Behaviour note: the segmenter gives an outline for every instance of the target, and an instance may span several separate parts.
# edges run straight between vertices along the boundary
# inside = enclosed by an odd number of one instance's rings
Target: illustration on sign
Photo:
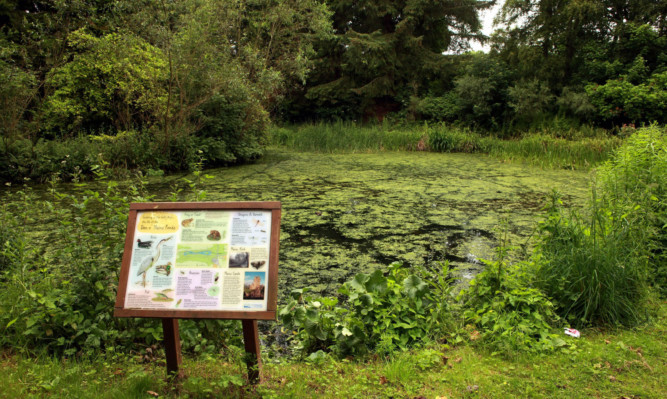
[[[142,211],[138,212],[130,264],[129,278],[125,299],[125,309],[230,310],[266,310],[267,304],[266,292],[269,262],[271,217],[271,211],[244,211],[207,210],[203,211]]]

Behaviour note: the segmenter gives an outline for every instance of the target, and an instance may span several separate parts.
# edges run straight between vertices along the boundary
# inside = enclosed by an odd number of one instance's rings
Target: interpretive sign
[[[246,352],[251,355],[246,357],[249,381],[255,383],[260,381],[261,362],[257,320],[275,320],[277,303],[278,258],[281,206],[279,202],[212,202],[208,203],[136,203],[131,205],[114,315],[118,317],[150,317],[162,319],[167,369],[168,374],[178,376],[181,357],[178,318],[241,319]]]
[[[220,202],[216,203],[139,203],[131,205],[115,313],[119,317],[221,318],[244,319],[275,319],[276,306],[278,246],[280,217],[280,202]]]

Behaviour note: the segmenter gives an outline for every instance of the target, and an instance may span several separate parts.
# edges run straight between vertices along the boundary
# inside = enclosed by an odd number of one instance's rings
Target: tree
[[[425,81],[442,66],[445,59],[442,53],[449,49],[465,47],[467,39],[480,39],[480,23],[477,12],[492,5],[494,1],[460,0],[393,0],[371,1],[334,0],[327,2],[334,13],[333,22],[335,37],[317,42],[318,54],[317,67],[310,80],[305,97],[320,107],[358,107],[368,116],[382,117],[386,113],[406,106],[411,96],[417,95]]]

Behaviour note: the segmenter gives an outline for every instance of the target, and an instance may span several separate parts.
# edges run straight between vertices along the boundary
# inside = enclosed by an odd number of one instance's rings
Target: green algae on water
[[[385,267],[394,260],[413,265],[430,265],[446,260],[469,276],[481,267],[479,258],[491,259],[497,242],[497,226],[506,218],[511,245],[523,244],[532,232],[546,195],[554,188],[560,189],[568,203],[578,204],[586,197],[588,175],[583,172],[560,170],[543,170],[527,165],[506,164],[481,155],[408,152],[365,154],[338,154],[296,153],[274,150],[256,164],[206,171],[214,177],[206,182],[209,201],[253,201],[278,200],[282,202],[283,215],[281,224],[280,275],[281,296],[296,288],[311,286],[318,292],[333,294],[338,285],[357,273]]]
[[[279,299],[295,288],[313,287],[316,292],[334,294],[339,285],[357,273],[383,268],[393,261],[438,267],[438,262],[446,260],[465,277],[470,277],[481,268],[480,258],[491,259],[497,242],[497,226],[505,219],[511,245],[522,245],[533,231],[546,195],[557,187],[567,204],[576,205],[582,203],[588,192],[588,173],[568,170],[544,170],[524,164],[506,164],[484,155],[412,152],[391,152],[367,154],[337,154],[297,153],[272,149],[264,158],[254,164],[207,170],[204,185],[208,201],[282,201],[282,215],[280,244]],[[181,176],[150,177],[147,189],[156,201],[169,201],[175,185],[183,184]],[[61,184],[58,189],[64,192],[82,192],[87,189],[104,190],[105,182],[94,182],[83,185]],[[33,230],[45,229],[51,217],[46,215]],[[35,187],[35,192],[42,191],[41,196],[48,199],[47,188]]]

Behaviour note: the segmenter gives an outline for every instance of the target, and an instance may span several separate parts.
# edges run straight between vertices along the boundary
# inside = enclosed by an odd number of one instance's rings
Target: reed
[[[392,128],[387,125],[376,125],[360,126],[350,122],[337,122],[335,123],[326,123],[308,124],[286,128],[273,127],[270,132],[273,144],[286,147],[298,151],[308,151],[329,153],[344,152],[367,152],[409,150],[416,150],[425,133],[422,129],[406,128]]]
[[[312,124],[284,127],[272,127],[271,132],[272,143],[292,150],[331,153],[396,151],[417,151],[479,153],[487,154],[507,162],[526,162],[547,168],[587,169],[608,159],[610,153],[622,143],[622,139],[614,136],[596,134],[586,131],[578,132],[572,131],[565,135],[557,135],[548,131],[526,134],[520,138],[508,139],[482,135],[469,129],[444,124],[402,125],[396,127],[388,124],[368,125],[358,125],[352,122],[337,122]]]
[[[538,250],[541,255],[538,277],[542,290],[558,303],[561,313],[575,325],[635,325],[646,319],[648,294],[650,285],[664,297],[667,233],[667,136],[663,127],[653,126],[638,130],[614,153],[612,158],[597,171],[597,187],[593,187],[589,205],[582,213],[568,213],[563,210],[557,196],[552,198],[547,217],[541,225],[542,240]]]

